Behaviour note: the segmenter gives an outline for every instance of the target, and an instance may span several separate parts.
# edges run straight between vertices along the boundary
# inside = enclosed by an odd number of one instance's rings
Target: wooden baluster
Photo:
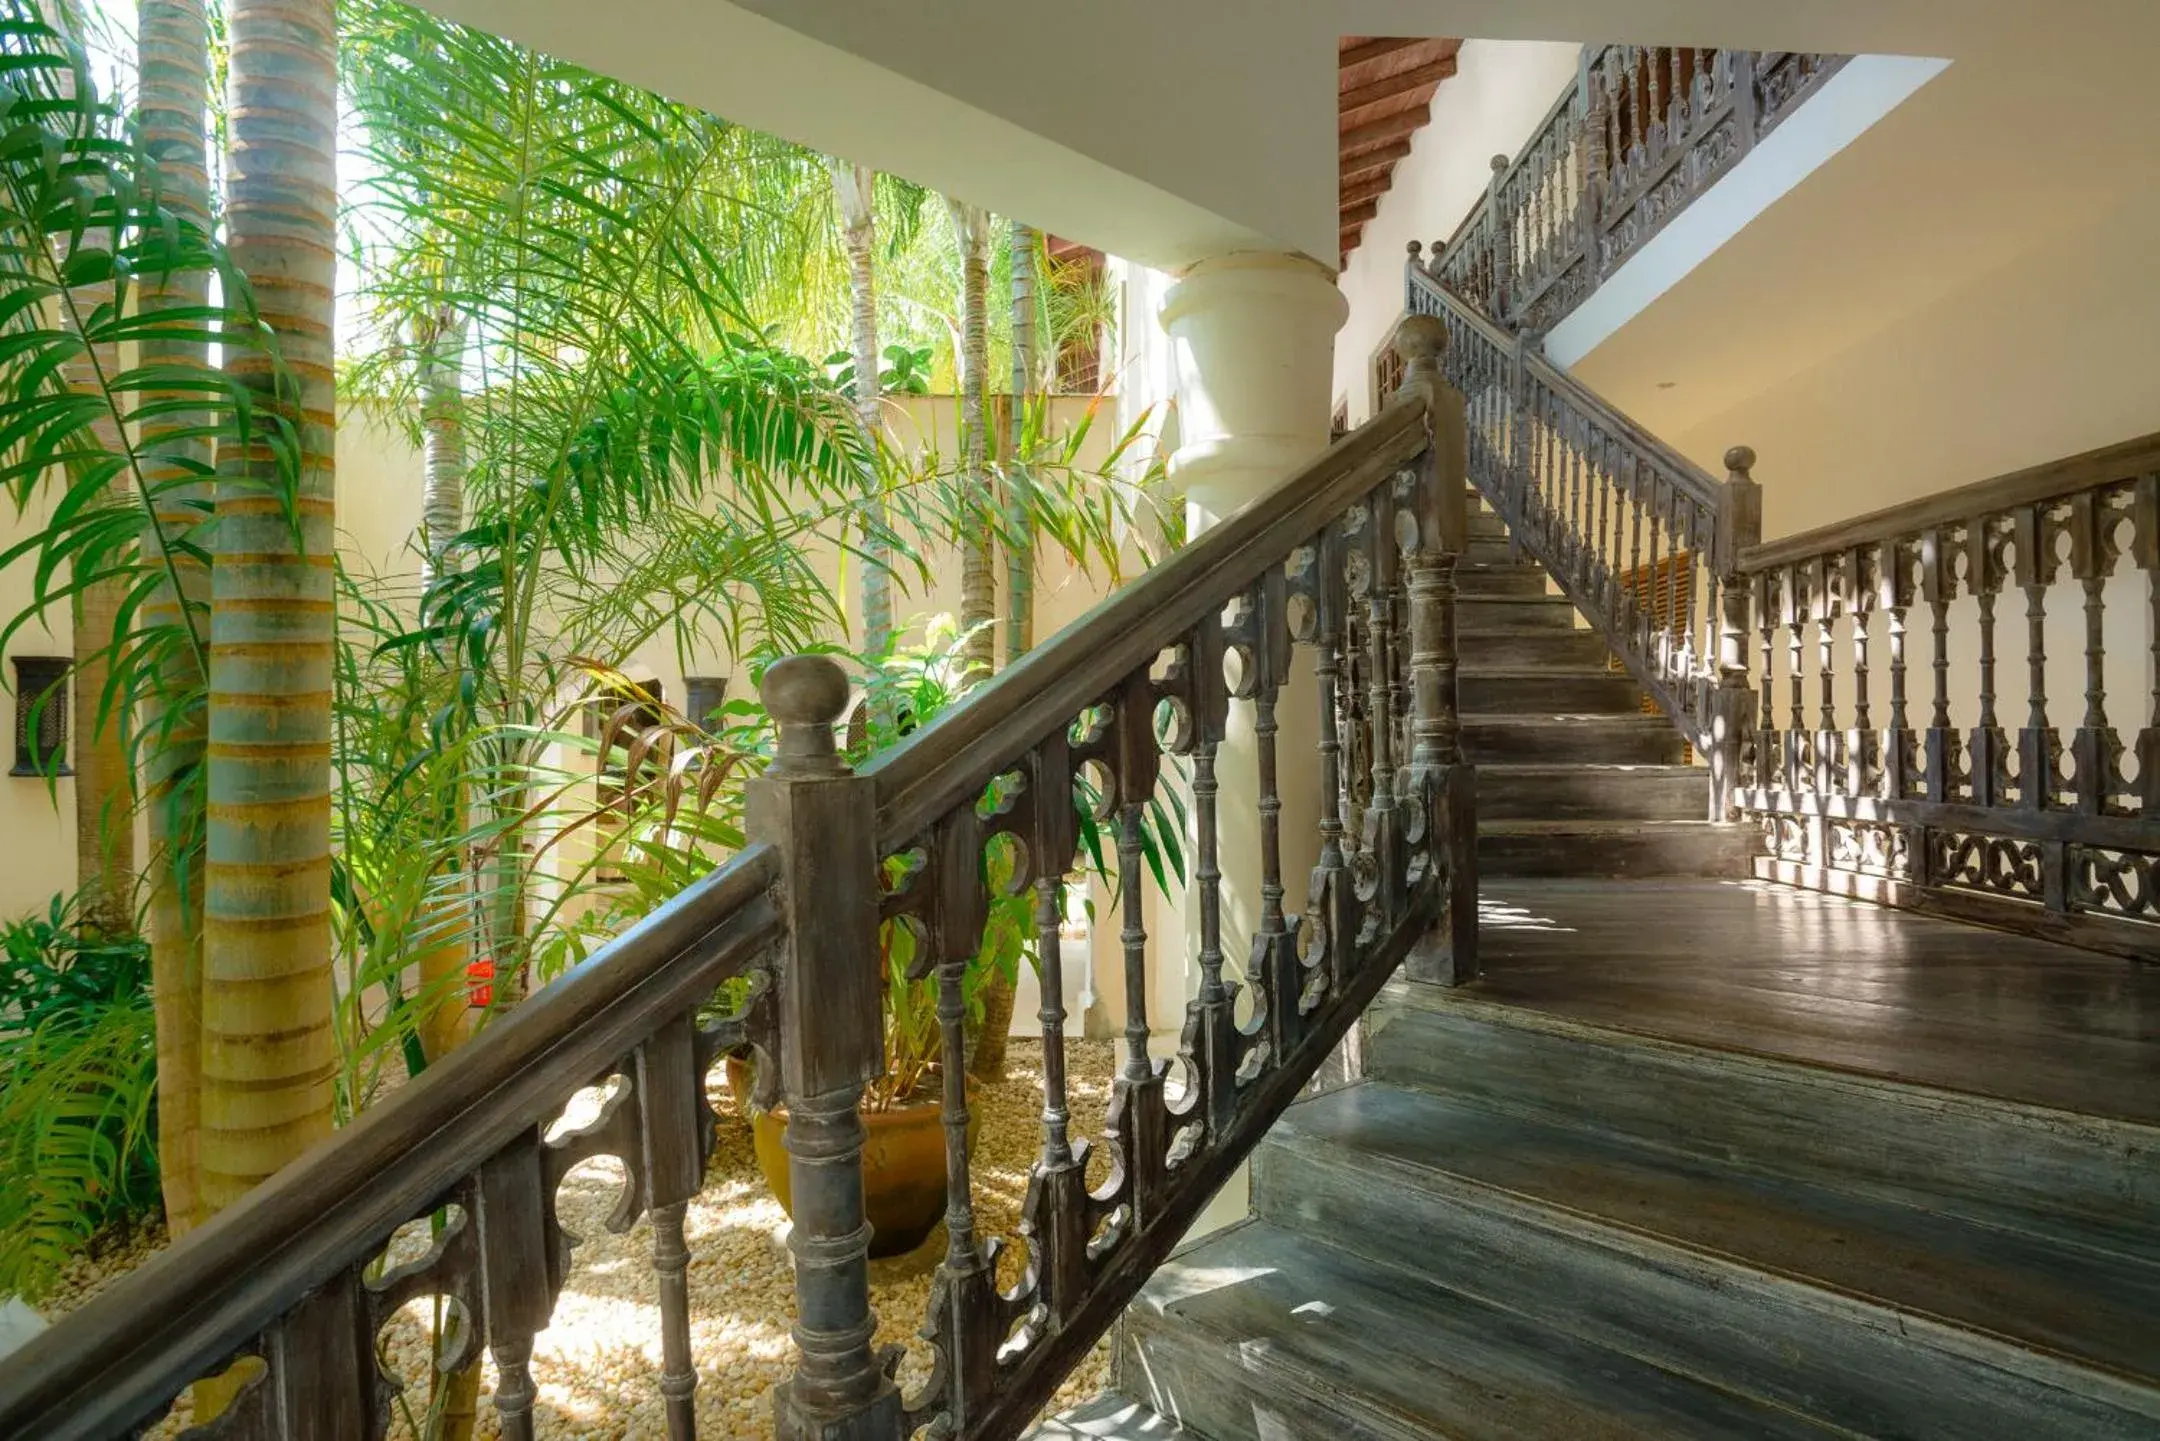
[[[946,1187],[947,1250],[934,1278],[928,1333],[943,1363],[938,1372],[943,1394],[927,1399],[954,1434],[965,1434],[994,1393],[998,1349],[1004,1338],[990,1258],[976,1240],[969,1161],[965,980],[968,965],[980,951],[989,906],[983,879],[984,832],[974,804],[965,804],[948,815],[934,830],[931,861],[933,892],[928,931],[929,954],[935,957]]]
[[[536,1390],[529,1366],[535,1335],[548,1324],[564,1266],[551,1237],[539,1130],[534,1127],[481,1162],[475,1194],[475,1222],[479,1238],[485,1335],[499,1375],[493,1398],[503,1436],[512,1441],[531,1441]]]
[[[1694,621],[1696,612],[1694,588],[1701,541],[1695,525],[1696,507],[1676,486],[1672,490],[1667,532],[1671,536],[1668,645],[1674,679],[1673,696],[1679,714],[1675,719],[1684,726],[1694,711],[1691,690],[1695,674]]]
[[[1783,781],[1780,757],[1782,741],[1776,725],[1774,701],[1774,642],[1777,626],[1776,594],[1777,572],[1765,570],[1756,575],[1756,598],[1761,662],[1760,705],[1756,743],[1757,785],[1766,790],[1776,789]]]
[[[1785,789],[1793,795],[1801,794],[1812,779],[1809,763],[1805,712],[1802,632],[1808,616],[1808,597],[1804,572],[1796,565],[1788,565],[1781,572],[1782,618],[1787,630],[1787,672],[1789,692],[1789,723],[1784,732],[1785,768]]]
[[[1640,630],[1641,653],[1660,680],[1669,680],[1664,632],[1667,619],[1658,603],[1659,589],[1664,567],[1665,519],[1668,496],[1662,475],[1653,469],[1650,476],[1649,537],[1649,567],[1642,584],[1646,602]]]
[[[1270,566],[1250,596],[1252,631],[1251,662],[1255,669],[1251,690],[1255,711],[1257,806],[1260,824],[1261,912],[1259,928],[1253,939],[1248,974],[1261,979],[1266,988],[1272,1053],[1278,1062],[1289,1055],[1302,1034],[1300,967],[1286,923],[1280,849],[1281,804],[1278,781],[1276,702],[1280,689],[1288,680],[1291,643],[1286,620],[1286,587],[1282,565]],[[1394,713],[1392,706],[1375,708],[1375,725],[1384,729]]]
[[[1055,1325],[1063,1325],[1084,1298],[1088,1279],[1085,1165],[1069,1139],[1070,1111],[1064,1030],[1062,930],[1064,884],[1077,841],[1069,735],[1062,728],[1038,745],[1031,758],[1032,830],[1027,842],[1034,861],[1044,1090],[1041,1155],[1032,1173],[1022,1229],[1037,1266],[1040,1298]],[[1195,792],[1197,817],[1203,839],[1203,865],[1212,858],[1214,814],[1213,775],[1214,744],[1196,752]],[[1200,874],[1203,915],[1210,896],[1204,869]],[[1202,758],[1210,792],[1201,799]],[[1215,900],[1219,907],[1219,872]]]
[[[871,1348],[877,1324],[868,1299],[867,1260],[871,1231],[863,1210],[862,1155],[866,1134],[860,1107],[865,1088],[883,1069],[878,943],[879,887],[874,785],[852,774],[837,755],[833,730],[849,700],[847,677],[829,657],[790,656],[767,668],[760,695],[779,732],[773,764],[746,787],[748,833],[776,848],[787,881],[775,891],[787,934],[779,984],[782,1088],[786,1103],[796,1301],[796,1370],[774,1393],[776,1437],[789,1441],[839,1436],[898,1436],[901,1424],[901,1396]]]
[[[1931,718],[1925,742],[1926,800],[1946,804],[1959,798],[1961,782],[1958,766],[1961,744],[1951,725],[1949,698],[1949,639],[1948,608],[1957,588],[1950,534],[1940,529],[1929,529],[1921,538],[1922,597],[1931,608],[1933,641],[1932,664],[1934,682]]]
[[[1317,541],[1315,594],[1316,670],[1320,722],[1321,808],[1319,827],[1321,846],[1311,888],[1311,908],[1323,915],[1328,934],[1331,989],[1339,993],[1354,971],[1353,945],[1357,927],[1357,904],[1347,871],[1343,801],[1344,781],[1340,713],[1347,612],[1350,602],[1344,570],[1345,541],[1340,526],[1330,526]]]
[[[1372,492],[1366,537],[1370,563],[1366,641],[1368,655],[1371,799],[1366,809],[1363,848],[1377,866],[1377,889],[1367,904],[1382,916],[1395,915],[1399,901],[1400,826],[1396,810],[1395,781],[1396,762],[1389,718],[1394,714],[1391,606],[1397,581],[1399,548],[1395,540],[1393,486],[1383,483]]]
[[[702,1187],[706,1123],[702,1109],[703,1076],[697,1067],[695,1017],[687,1013],[664,1024],[636,1050],[634,1066],[643,1172],[653,1228],[653,1262],[661,1311],[663,1366],[660,1385],[670,1441],[688,1441],[696,1435],[694,1396],[698,1381],[692,1348],[688,1280],[689,1251],[683,1229],[688,1205]]]
[[[2049,722],[2046,689],[2045,620],[2045,592],[2059,571],[2047,517],[2047,504],[2024,506],[2014,515],[2015,579],[2026,596],[2028,671],[2028,714],[2018,740],[2020,806],[2029,809],[2048,809],[2053,803],[2059,741]]]
[[[1514,289],[1513,279],[1515,268],[1513,235],[1514,219],[1505,209],[1504,184],[1510,165],[1509,156],[1495,153],[1489,160],[1490,176],[1487,212],[1492,229],[1490,290],[1487,298],[1492,316],[1503,321],[1512,318],[1507,307]]]
[[[1629,158],[1631,172],[1639,173],[1647,160],[1649,109],[1646,93],[1646,52],[1642,47],[1628,46],[1625,51],[1633,134]]]
[[[1147,996],[1147,935],[1144,916],[1146,875],[1143,863],[1143,821],[1159,775],[1160,755],[1153,732],[1153,693],[1146,671],[1130,676],[1118,704],[1114,729],[1119,807],[1118,859],[1122,917],[1125,1055],[1116,1083],[1104,1137],[1115,1147],[1128,1189],[1132,1231],[1145,1227],[1153,1218],[1164,1193],[1167,1115],[1163,1101],[1163,1070],[1150,1059]]]
[[[1670,134],[1665,107],[1664,65],[1668,51],[1663,47],[1647,47],[1644,52],[1644,63],[1647,79],[1648,113],[1647,146],[1650,161],[1654,164],[1667,151]]]
[[[1841,778],[1837,753],[1841,739],[1836,713],[1834,670],[1834,621],[1842,609],[1837,588],[1841,576],[1832,557],[1820,556],[1810,563],[1811,612],[1817,640],[1819,707],[1814,747],[1814,784],[1818,795],[1836,794]]]
[[[1885,542],[1880,602],[1887,611],[1890,657],[1890,713],[1884,794],[1887,799],[1902,800],[1914,796],[1916,779],[1912,772],[1915,737],[1910,727],[1907,705],[1907,617],[1912,598],[1910,578],[1911,559],[1906,552],[1907,541]]]
[[[1853,694],[1853,721],[1842,739],[1846,763],[1845,794],[1856,798],[1874,796],[1879,763],[1878,738],[1872,727],[1869,687],[1871,624],[1876,605],[1874,565],[1876,553],[1868,546],[1854,547],[1845,557],[1849,614],[1852,618]]]
[[[2135,563],[2146,573],[2149,610],[2148,633],[2150,640],[2149,670],[2154,677],[2146,721],[2138,736],[2139,813],[2146,818],[2160,817],[2160,473],[2138,477],[2132,503]]]
[[[2105,687],[2105,586],[2119,558],[2105,496],[2089,489],[2074,497],[2071,504],[2072,574],[2083,586],[2084,601],[2086,678],[2084,714],[2072,742],[2077,808],[2082,814],[2099,815],[2108,811],[2121,755],[2119,734],[2107,723]]]
[[[2005,804],[2008,740],[1999,724],[1996,708],[1995,604],[2003,579],[1990,524],[1984,516],[1967,523],[1968,576],[1979,606],[1979,717],[1970,741],[1972,803],[1978,807]]]
[[[1644,472],[1639,461],[1631,454],[1626,459],[1630,538],[1630,554],[1626,582],[1627,612],[1625,616],[1616,616],[1616,629],[1627,632],[1643,624],[1648,607],[1642,560],[1643,525],[1645,512],[1643,488]]]
[[[1620,490],[1619,443],[1615,436],[1605,435],[1600,472],[1601,547],[1600,570],[1600,595],[1608,617],[1617,618],[1620,613],[1617,597],[1625,513],[1624,496]]]

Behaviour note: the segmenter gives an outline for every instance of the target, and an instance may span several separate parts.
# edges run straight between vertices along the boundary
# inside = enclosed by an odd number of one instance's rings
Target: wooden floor
[[[1559,881],[1498,879],[1486,882],[1481,904],[1485,975],[1467,993],[1578,1020],[1693,1043],[1726,1047],[2100,1116],[2160,1125],[2160,965],[2143,965],[1857,902],[1761,883],[1711,880]]]

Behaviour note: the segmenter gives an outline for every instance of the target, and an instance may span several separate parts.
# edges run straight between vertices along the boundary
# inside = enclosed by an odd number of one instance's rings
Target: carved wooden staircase
[[[1466,756],[1479,768],[1479,867],[1485,876],[1597,876],[1742,875],[1760,842],[1751,830],[1709,822],[1709,772],[1687,761],[1687,745],[1667,718],[1646,712],[1640,686],[1612,665],[1605,641],[1582,622],[1570,600],[1551,592],[1544,569],[1514,551],[1500,517],[1472,490],[1467,559],[1458,570],[1459,684]]]
[[[1255,1157],[1253,1219],[1186,1249],[1149,1284],[1119,1332],[1115,1393],[1046,1427],[1045,1437],[1341,1438],[1960,1437],[2135,1438],[2160,1431],[2160,1197],[2154,1189],[2160,1129],[1583,1024],[1468,994],[1409,984],[1388,992],[1376,1013],[1367,1081],[1294,1106]]]

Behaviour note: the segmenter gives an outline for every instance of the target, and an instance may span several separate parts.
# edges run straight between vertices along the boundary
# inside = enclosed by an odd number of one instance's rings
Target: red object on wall
[[[492,1004],[493,988],[492,983],[496,974],[495,964],[491,958],[481,958],[470,962],[467,968],[470,996],[470,1007],[483,1010]]]

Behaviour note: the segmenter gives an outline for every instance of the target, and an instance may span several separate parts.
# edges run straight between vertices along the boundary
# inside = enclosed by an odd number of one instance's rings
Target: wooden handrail
[[[554,1118],[566,1100],[671,1022],[690,1016],[727,979],[744,974],[777,936],[777,915],[768,894],[778,875],[772,848],[756,845],[693,885],[340,1132],[0,1363],[0,1435],[58,1441],[128,1434],[194,1381],[219,1370],[267,1329],[376,1254],[397,1227],[437,1209],[476,1167]],[[351,1375],[303,1378],[335,1405]],[[544,1239],[535,1232],[527,1262],[537,1273],[546,1270]],[[322,1435],[362,1435],[362,1417],[353,1415]]]
[[[862,772],[876,785],[880,843],[895,847],[986,784],[1001,766],[1104,695],[1120,679],[1180,637],[1212,609],[1218,611],[1251,582],[1255,555],[1283,556],[1428,445],[1423,396],[1406,394],[1393,399],[1372,420],[1320,454],[1271,492],[1214,525],[1182,550],[1083,614],[933,722],[871,761]]]
[[[2160,469],[2160,431],[2145,436],[1953,488],[1751,546],[1740,554],[1740,569],[1753,573],[1903,535],[1913,535],[1976,515],[2004,511],[2076,494]]]

